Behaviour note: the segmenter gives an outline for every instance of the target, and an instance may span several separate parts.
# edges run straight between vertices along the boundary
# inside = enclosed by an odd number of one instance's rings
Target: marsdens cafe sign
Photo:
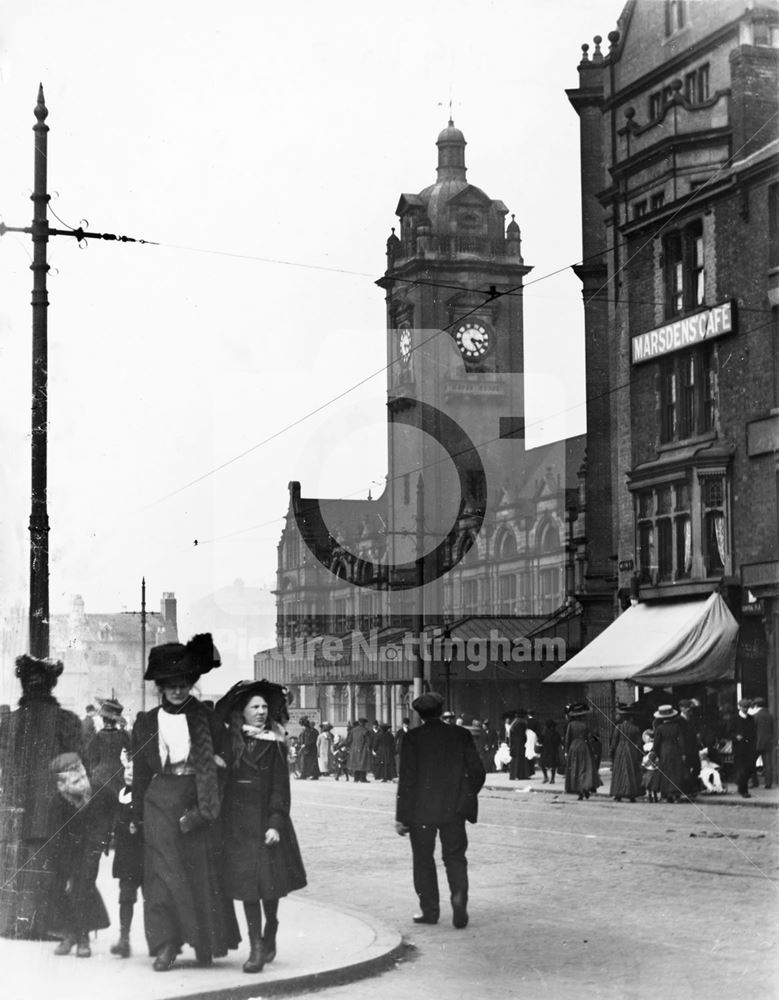
[[[732,332],[735,327],[735,308],[732,300],[721,304],[639,335],[632,338],[632,363],[637,364],[702,342]]]

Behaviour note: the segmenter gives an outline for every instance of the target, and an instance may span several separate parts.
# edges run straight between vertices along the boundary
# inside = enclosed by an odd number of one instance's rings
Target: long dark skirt
[[[566,792],[592,792],[600,783],[595,767],[594,759],[588,742],[582,738],[575,738],[571,741],[568,751],[564,787]]]
[[[612,797],[636,798],[644,794],[641,769],[642,748],[638,741],[640,737],[640,733],[636,726],[627,731],[620,731],[614,749],[610,793]]]
[[[144,915],[146,936],[150,954],[155,955],[166,942],[178,946],[187,943],[204,955],[220,957],[239,944],[240,938],[232,902],[225,897],[221,888],[218,828],[209,824],[186,834],[180,832],[178,820],[196,801],[195,776],[156,775],[149,786],[144,802]]]

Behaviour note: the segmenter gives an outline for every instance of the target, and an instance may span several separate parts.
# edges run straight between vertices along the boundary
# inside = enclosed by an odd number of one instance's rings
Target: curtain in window
[[[691,571],[692,563],[691,536],[691,523],[688,517],[684,522],[683,526],[684,538],[684,569],[685,575],[689,575]]]
[[[722,513],[712,515],[714,534],[720,561],[723,567],[725,563],[725,531],[724,518]]]

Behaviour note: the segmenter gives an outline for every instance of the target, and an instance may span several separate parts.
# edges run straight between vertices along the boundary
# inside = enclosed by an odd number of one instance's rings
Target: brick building
[[[324,500],[305,498],[298,483],[291,483],[287,522],[279,545],[277,583],[277,647],[255,656],[255,673],[299,687],[297,702],[339,725],[358,715],[398,722],[408,713],[413,681],[441,690],[455,709],[495,719],[504,710],[521,706],[545,709],[541,699],[560,701],[563,692],[542,689],[540,683],[578,644],[578,607],[572,599],[578,541],[584,522],[576,478],[583,460],[583,437],[526,450],[524,440],[524,343],[522,286],[529,267],[522,256],[520,230],[514,218],[506,224],[507,207],[466,180],[465,137],[451,122],[439,135],[436,181],[418,193],[403,193],[396,209],[400,224],[387,241],[387,269],[379,282],[387,301],[387,385],[389,470],[385,489],[377,500]],[[429,656],[411,643],[419,637],[431,643]]]
[[[588,428],[584,589],[577,595],[585,608],[583,627],[587,642],[604,631],[632,596],[656,612],[687,602],[691,634],[705,600],[717,592],[740,627],[727,677],[700,653],[694,667],[650,682],[666,688],[692,684],[709,700],[732,701],[737,692],[766,695],[777,711],[777,616],[779,612],[779,515],[777,507],[777,451],[779,441],[779,4],[725,0],[716,3],[628,1],[603,53],[601,37],[582,47],[578,87],[567,94],[580,119],[583,253],[577,272],[583,284],[587,354]],[[616,692],[594,679],[605,674],[591,666],[582,677],[592,698],[608,707]],[[571,681],[576,663],[559,675]],[[598,645],[608,661],[608,642]]]

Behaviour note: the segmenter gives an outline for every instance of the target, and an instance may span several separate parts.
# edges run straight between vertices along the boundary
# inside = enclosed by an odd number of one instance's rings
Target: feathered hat
[[[175,642],[162,644],[151,648],[149,652],[148,665],[143,680],[159,682],[176,677],[185,676],[197,678],[220,666],[221,660],[210,633],[202,633],[194,636],[185,644]]]
[[[222,722],[226,722],[232,712],[241,702],[245,705],[250,698],[256,695],[263,697],[267,703],[269,716],[275,721],[283,724],[287,722],[289,718],[287,708],[294,698],[286,687],[262,679],[253,681],[242,680],[236,683],[217,702],[214,708],[215,715]]]
[[[59,677],[63,671],[64,667],[61,661],[37,658],[27,654],[23,654],[16,658],[15,674],[20,681],[23,689],[30,687],[41,687],[50,690],[55,686]]]

